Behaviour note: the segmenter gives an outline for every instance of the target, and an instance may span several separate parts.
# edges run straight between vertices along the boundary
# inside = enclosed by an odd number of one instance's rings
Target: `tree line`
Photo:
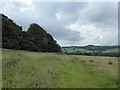
[[[23,31],[21,26],[18,25],[6,16],[2,14],[0,14],[0,17],[2,17],[2,48],[12,49],[21,50],[28,50],[32,51],[45,52],[60,52],[61,50],[61,48],[50,34],[45,31],[42,27],[35,23],[31,24],[27,31]]]

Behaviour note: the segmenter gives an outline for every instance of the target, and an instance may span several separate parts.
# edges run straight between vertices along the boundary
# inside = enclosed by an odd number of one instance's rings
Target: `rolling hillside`
[[[104,56],[115,57],[119,57],[120,55],[120,51],[119,46],[115,45],[117,46],[97,46],[90,45],[86,46],[76,46],[62,47],[62,53],[69,55],[81,55],[96,56]]]

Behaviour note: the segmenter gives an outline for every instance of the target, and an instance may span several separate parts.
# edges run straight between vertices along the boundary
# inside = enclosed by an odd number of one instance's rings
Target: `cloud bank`
[[[31,23],[36,23],[43,27],[46,31],[53,35],[53,36],[61,46],[72,45],[90,45],[88,44],[97,45],[114,45],[118,44],[118,7],[117,2],[34,2],[31,0],[29,0],[25,2],[3,2],[3,8],[2,12],[10,18],[14,20],[17,24],[23,26],[23,30],[27,30],[27,29]]]

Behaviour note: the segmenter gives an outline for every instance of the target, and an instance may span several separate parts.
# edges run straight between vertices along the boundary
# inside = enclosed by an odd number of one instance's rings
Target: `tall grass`
[[[107,74],[97,70],[92,64],[86,62],[82,62],[82,60],[80,57],[74,56],[70,56],[54,53],[48,53],[30,52],[26,51],[8,50],[3,50],[3,54],[2,52],[3,57],[2,61],[3,67],[3,79],[2,77],[3,83],[3,88],[59,88],[88,88],[86,87],[91,88],[89,87],[96,88],[108,88],[117,87],[117,84],[115,83],[115,79]]]

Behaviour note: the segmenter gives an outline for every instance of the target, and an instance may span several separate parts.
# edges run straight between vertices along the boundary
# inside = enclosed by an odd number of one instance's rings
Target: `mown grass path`
[[[56,53],[45,53],[33,52],[25,51],[9,50],[3,49],[3,54],[2,52],[3,60],[2,58],[3,78],[2,76],[3,82],[3,88],[47,88],[85,88],[90,87],[95,88],[99,87],[102,88],[108,88],[117,87],[117,83],[116,85],[117,80],[117,76],[112,77],[112,75],[105,73],[104,70],[102,71],[96,68],[95,63],[96,62],[93,62],[85,61],[83,57],[82,58],[79,56],[69,56]],[[113,66],[111,64],[111,66],[107,63],[102,63],[108,66],[109,68]],[[113,58],[113,65],[115,64],[117,60]],[[107,73],[107,69],[105,69],[106,71]]]

